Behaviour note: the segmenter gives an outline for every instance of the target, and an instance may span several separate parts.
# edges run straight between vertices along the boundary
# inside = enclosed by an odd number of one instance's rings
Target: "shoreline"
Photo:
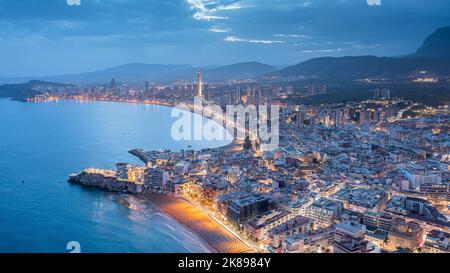
[[[156,207],[168,217],[174,220],[198,237],[206,248],[212,253],[253,253],[254,251],[239,238],[223,226],[215,219],[203,210],[187,200],[169,195],[154,193],[146,193],[133,195]],[[88,100],[66,99],[61,99],[61,101],[98,102],[123,103],[134,104],[154,105],[166,107],[174,107],[174,105],[162,104],[153,102],[118,100]],[[242,141],[235,139],[228,144],[223,146],[211,148],[222,150],[226,152],[235,152],[241,150],[242,146]],[[128,151],[144,163],[148,163],[140,155],[139,148]],[[225,125],[221,124],[224,130],[228,130]],[[195,114],[194,110],[191,109],[190,112]]]
[[[214,253],[251,253],[254,251],[246,245],[238,238],[228,231],[204,211],[187,201],[181,198],[155,193],[145,193],[138,196],[149,202],[157,207],[165,214],[176,221],[195,234],[204,241],[206,246]]]
[[[175,105],[167,103],[158,102],[152,101],[142,101],[134,100],[116,99],[118,100],[110,99],[85,99],[65,98],[58,98],[60,99],[50,100],[47,101],[68,101],[89,102],[104,102],[121,103],[136,104],[153,105],[170,107],[174,107]],[[46,102],[45,100],[43,101],[24,101],[27,102]]]
[[[52,102],[63,101],[86,102],[99,102],[122,103],[133,104],[152,105],[173,108],[176,106],[175,104],[163,103],[152,101],[123,100],[103,99],[79,99],[63,98],[61,99],[50,100],[44,101],[46,100],[40,101],[34,101],[22,100],[24,101],[16,100],[16,101],[29,103]],[[234,136],[235,132],[230,132],[227,127],[223,124],[219,124],[222,128],[232,136],[233,136],[233,140],[228,144],[224,146],[212,148],[210,149],[222,149],[231,152],[236,151],[236,146],[242,144],[244,141],[237,140]],[[216,122],[214,119],[201,115],[205,119],[211,120]],[[192,108],[189,113],[196,114]],[[12,97],[8,99],[13,100]]]

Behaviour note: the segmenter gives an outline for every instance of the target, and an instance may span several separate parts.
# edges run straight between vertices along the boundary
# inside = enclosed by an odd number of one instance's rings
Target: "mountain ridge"
[[[421,47],[419,47],[415,53],[408,57],[417,58],[437,58],[450,59],[450,26],[445,26],[447,27],[442,27],[438,29],[426,38]]]
[[[323,57],[315,58],[296,64],[266,75],[268,77],[285,77],[335,79],[354,79],[380,77],[381,78],[403,78],[416,75],[421,71],[427,71],[427,74],[433,76],[446,76],[450,75],[450,27],[446,26],[438,29],[427,37],[415,53],[401,57],[380,57],[371,55],[363,56]]]
[[[14,100],[26,100],[27,98],[42,94],[42,90],[49,87],[56,88],[63,88],[71,85],[37,80],[31,80],[25,83],[17,84],[10,84],[0,85],[0,98],[10,98]]]
[[[366,56],[347,56],[343,57],[323,57],[311,59],[302,63],[282,69],[266,76],[287,78],[289,77],[310,78],[333,79],[352,79],[375,78],[404,78],[417,75],[422,71],[427,71],[428,75],[439,76],[443,76],[450,75],[450,64],[449,60],[431,59],[397,58],[388,57]]]
[[[117,82],[136,83],[142,84],[146,81],[158,84],[169,84],[179,81],[186,81],[191,82],[195,81],[197,72],[201,71],[204,75],[205,82],[226,82],[251,78],[291,78],[298,79],[311,78],[351,80],[365,78],[404,78],[415,76],[421,72],[426,71],[429,76],[450,76],[450,25],[438,29],[428,36],[414,54],[392,57],[380,57],[371,55],[361,56],[327,57],[313,58],[295,65],[285,67],[278,70],[272,66],[258,62],[244,62],[219,66],[213,65],[200,67],[196,67],[187,64],[171,65],[136,63],[131,63],[85,73],[40,77],[0,78],[0,83],[20,83],[34,79],[51,82],[77,84],[107,84],[113,77]]]
[[[119,82],[138,83],[142,84],[146,81],[158,83],[169,83],[181,80],[192,81],[196,80],[196,75],[199,70],[206,75],[205,79],[209,81],[229,81],[258,76],[272,72],[277,69],[269,65],[258,62],[243,62],[222,66],[217,66],[213,65],[204,67],[197,68],[188,64],[180,65],[147,64],[145,63],[131,63],[85,73],[38,77],[0,78],[0,83],[21,83],[33,80],[38,80],[59,83],[82,84],[104,84],[109,83],[112,78]]]

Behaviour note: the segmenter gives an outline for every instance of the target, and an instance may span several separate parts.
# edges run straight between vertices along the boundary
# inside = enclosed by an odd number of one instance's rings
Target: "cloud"
[[[231,42],[241,42],[250,43],[269,44],[284,44],[285,42],[286,41],[274,40],[261,40],[245,39],[234,36],[227,36],[224,40],[224,41]]]
[[[230,31],[228,29],[224,29],[215,27],[213,27],[209,28],[210,33],[211,32],[220,33],[226,33]]]
[[[242,0],[186,0],[192,10],[196,10],[195,11],[193,18],[197,20],[204,20],[208,21],[215,20],[225,20],[229,18],[226,16],[222,16],[216,14],[221,11],[233,10],[237,10],[245,7],[239,2]]]
[[[66,3],[70,6],[80,6],[81,4],[81,0],[66,0]]]
[[[340,52],[344,50],[341,48],[336,48],[334,49],[327,49],[311,50],[304,50],[301,52],[306,53],[327,53]]]
[[[381,0],[367,0],[367,4],[370,6],[380,6],[381,4]]]
[[[299,62],[315,56],[356,55],[366,55],[393,56],[415,51],[424,38],[439,26],[448,25],[448,0],[434,0],[432,5],[424,5],[425,0],[411,0],[381,1],[381,6],[368,6],[365,0],[230,0],[157,0],[0,0],[0,77],[5,75],[44,74],[82,72],[91,69],[129,62],[190,63],[194,65],[223,64],[251,59],[269,63],[282,63]]]
[[[312,7],[313,5],[312,1],[308,0],[298,0],[294,1],[286,0],[281,0],[275,1],[269,0],[265,0],[266,5],[272,6],[274,8],[283,10],[302,9]],[[258,2],[259,2],[263,0],[258,0]],[[327,0],[328,3],[329,0]]]
[[[274,37],[287,38],[311,38],[311,37],[306,35],[292,34],[274,34]]]
[[[335,42],[329,41],[325,43],[314,43],[314,46],[327,46],[325,45],[332,46],[332,45],[336,46],[336,48],[326,49],[306,49],[301,52],[303,53],[333,53],[345,51],[348,52],[354,52],[354,50],[376,49],[378,48],[385,47],[385,45],[381,44],[363,44],[355,42]]]

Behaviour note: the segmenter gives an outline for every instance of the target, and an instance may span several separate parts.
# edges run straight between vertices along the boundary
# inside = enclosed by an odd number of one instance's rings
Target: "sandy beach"
[[[143,195],[145,199],[153,203],[161,209],[165,213],[185,226],[200,237],[212,248],[213,252],[224,253],[244,253],[253,252],[249,247],[228,231],[205,212],[199,208],[185,200],[174,197],[152,193],[148,193]]]

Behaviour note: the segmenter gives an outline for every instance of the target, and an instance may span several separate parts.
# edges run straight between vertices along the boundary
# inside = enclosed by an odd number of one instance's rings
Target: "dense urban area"
[[[141,159],[146,165],[118,163],[115,170],[102,170],[90,168],[71,176],[70,181],[114,191],[138,194],[150,192],[182,198],[201,208],[248,246],[250,251],[292,253],[325,252],[352,253],[403,252],[450,252],[450,116],[448,104],[434,107],[392,96],[389,88],[374,89],[370,99],[340,103],[297,105],[298,99],[327,94],[327,85],[323,83],[296,85],[288,82],[264,84],[249,82],[229,84],[191,84],[157,87],[147,83],[141,89],[119,84],[113,78],[109,86],[57,88],[28,99],[29,102],[67,99],[80,101],[91,100],[119,101],[173,106],[181,102],[191,105],[194,96],[202,96],[204,104],[231,105],[280,105],[280,145],[275,151],[261,151],[259,143],[247,137],[244,141],[235,141],[227,147],[197,151],[147,151],[140,149],[129,151]],[[431,82],[444,79],[431,79],[417,78],[412,81]]]

